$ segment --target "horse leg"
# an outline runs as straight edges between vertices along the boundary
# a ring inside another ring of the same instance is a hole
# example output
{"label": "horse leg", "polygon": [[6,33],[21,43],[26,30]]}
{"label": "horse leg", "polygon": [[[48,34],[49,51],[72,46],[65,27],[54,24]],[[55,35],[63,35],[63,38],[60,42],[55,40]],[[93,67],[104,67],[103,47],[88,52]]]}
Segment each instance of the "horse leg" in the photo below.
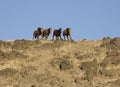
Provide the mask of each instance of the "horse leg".
{"label": "horse leg", "polygon": [[39,39],[39,34],[37,37],[38,41]]}
{"label": "horse leg", "polygon": [[54,39],[54,35],[53,33],[52,42]]}
{"label": "horse leg", "polygon": [[59,40],[59,37],[57,35],[57,40]]}
{"label": "horse leg", "polygon": [[56,40],[58,40],[58,36],[56,36]]}
{"label": "horse leg", "polygon": [[42,41],[42,34],[40,38]]}
{"label": "horse leg", "polygon": [[47,34],[45,40],[49,39],[48,38]]}
{"label": "horse leg", "polygon": [[59,37],[57,35],[57,40],[59,40]]}
{"label": "horse leg", "polygon": [[44,40],[45,35],[44,34],[43,32],[41,35],[42,40]]}
{"label": "horse leg", "polygon": [[33,33],[33,38],[32,39],[34,40],[35,35]]}
{"label": "horse leg", "polygon": [[72,40],[72,39],[71,35],[69,35],[70,37],[71,42]]}
{"label": "horse leg", "polygon": [[36,40],[38,38],[36,34],[35,37]]}
{"label": "horse leg", "polygon": [[60,39],[63,40],[61,36],[60,34]]}
{"label": "horse leg", "polygon": [[56,35],[56,39],[57,41],[57,37]]}
{"label": "horse leg", "polygon": [[67,35],[67,39],[69,42],[69,37]]}
{"label": "horse leg", "polygon": [[64,38],[65,41],[65,36],[63,36]]}
{"label": "horse leg", "polygon": [[36,41],[38,38],[38,36],[35,36]]}

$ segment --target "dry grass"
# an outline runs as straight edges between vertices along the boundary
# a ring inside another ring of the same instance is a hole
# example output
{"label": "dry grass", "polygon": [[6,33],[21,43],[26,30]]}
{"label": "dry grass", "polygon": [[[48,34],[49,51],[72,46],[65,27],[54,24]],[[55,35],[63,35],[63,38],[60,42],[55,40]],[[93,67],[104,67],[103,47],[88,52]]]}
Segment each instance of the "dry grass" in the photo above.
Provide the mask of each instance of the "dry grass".
{"label": "dry grass", "polygon": [[[119,65],[120,59],[120,54],[118,50],[119,49],[114,48],[114,43],[116,47],[120,45],[119,44],[113,41],[115,41],[119,42],[119,39],[115,40],[111,39],[109,40],[111,41],[107,41],[104,39],[105,40],[100,40],[92,41],[86,40],[74,42],[60,41],[53,41],[47,40],[49,41],[43,40],[38,41],[32,40],[21,40],[9,41],[11,40],[5,41],[0,41],[0,87],[86,87],[97,87],[95,86],[102,87],[117,87],[119,82],[120,74],[120,63]],[[115,54],[115,52],[112,54],[110,56],[108,52],[112,50],[116,50],[118,53]],[[111,50],[110,50],[109,47],[111,46],[111,42],[109,42],[112,41],[112,46]],[[115,61],[113,57],[117,59]]]}

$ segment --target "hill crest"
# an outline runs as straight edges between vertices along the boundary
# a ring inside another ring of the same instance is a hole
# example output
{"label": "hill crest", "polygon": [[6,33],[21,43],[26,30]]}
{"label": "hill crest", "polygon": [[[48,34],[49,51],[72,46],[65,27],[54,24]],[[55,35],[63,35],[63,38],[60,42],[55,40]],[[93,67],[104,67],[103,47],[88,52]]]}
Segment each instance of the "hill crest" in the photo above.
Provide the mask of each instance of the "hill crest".
{"label": "hill crest", "polygon": [[33,40],[28,40],[0,41],[0,80],[1,78],[0,86],[3,87],[55,87],[86,87],[84,86],[90,87],[94,87],[98,86],[103,87],[118,87],[120,84],[120,54],[120,38],[116,38],[112,39],[108,38],[103,38],[103,40],[95,40],[91,41],[87,40],[71,42],[63,41],[53,41],[39,40],[41,41]]}

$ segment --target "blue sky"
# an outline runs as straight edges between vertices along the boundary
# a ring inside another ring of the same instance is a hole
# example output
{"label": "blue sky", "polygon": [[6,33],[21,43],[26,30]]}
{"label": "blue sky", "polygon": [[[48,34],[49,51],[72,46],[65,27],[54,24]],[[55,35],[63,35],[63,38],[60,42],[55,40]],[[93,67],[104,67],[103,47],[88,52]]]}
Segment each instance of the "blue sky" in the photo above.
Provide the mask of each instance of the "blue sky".
{"label": "blue sky", "polygon": [[[81,40],[85,38],[91,40],[101,39],[104,37],[112,37],[110,38],[119,37],[120,35],[120,0],[0,0],[0,40],[6,40],[25,39],[32,39],[32,37],[33,31],[40,27],[46,28],[51,27],[54,29],[61,28],[64,30],[65,28],[70,27],[72,30],[72,36],[74,40]],[[51,39],[51,36],[48,38]]]}

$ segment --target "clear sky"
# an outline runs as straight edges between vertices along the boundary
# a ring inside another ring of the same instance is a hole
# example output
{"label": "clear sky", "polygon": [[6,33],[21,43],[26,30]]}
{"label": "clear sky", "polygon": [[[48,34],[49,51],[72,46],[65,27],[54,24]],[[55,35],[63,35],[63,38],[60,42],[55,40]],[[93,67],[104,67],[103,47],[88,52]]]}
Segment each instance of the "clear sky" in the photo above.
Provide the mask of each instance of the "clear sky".
{"label": "clear sky", "polygon": [[[70,27],[72,30],[72,36],[74,40],[81,40],[85,38],[91,40],[101,39],[104,37],[112,37],[110,38],[119,37],[120,35],[120,0],[0,0],[0,40],[6,40],[25,39],[32,39],[33,35],[33,31],[40,27],[46,28],[51,27],[54,29],[61,28],[64,30],[65,28]],[[51,36],[48,38],[51,39]]]}

